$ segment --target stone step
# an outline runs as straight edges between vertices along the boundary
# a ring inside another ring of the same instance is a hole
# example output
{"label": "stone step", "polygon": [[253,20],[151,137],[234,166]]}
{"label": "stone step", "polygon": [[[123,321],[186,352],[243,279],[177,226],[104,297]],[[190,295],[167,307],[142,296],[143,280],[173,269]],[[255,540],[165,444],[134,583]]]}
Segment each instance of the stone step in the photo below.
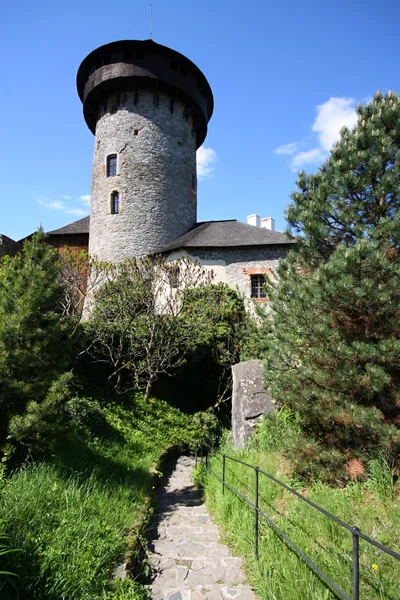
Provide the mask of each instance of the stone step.
{"label": "stone step", "polygon": [[150,556],[153,573],[150,589],[153,600],[256,600],[250,586],[245,583],[241,559],[233,556],[227,546],[221,543],[217,526],[211,522],[207,509],[200,498],[191,481],[191,474],[194,464],[194,459],[187,457],[180,457],[168,480],[159,493],[158,514],[151,532],[152,536],[149,543]]}

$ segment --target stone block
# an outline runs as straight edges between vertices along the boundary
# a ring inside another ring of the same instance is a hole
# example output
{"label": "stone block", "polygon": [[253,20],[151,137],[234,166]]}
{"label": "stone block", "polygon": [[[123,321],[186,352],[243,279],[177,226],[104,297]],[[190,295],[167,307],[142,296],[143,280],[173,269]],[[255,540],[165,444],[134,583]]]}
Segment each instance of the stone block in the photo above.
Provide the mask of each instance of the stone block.
{"label": "stone block", "polygon": [[253,360],[239,363],[232,367],[233,381],[232,410],[232,439],[234,447],[239,448],[243,448],[246,444],[257,422],[262,415],[274,409],[274,401],[263,386],[262,360]]}

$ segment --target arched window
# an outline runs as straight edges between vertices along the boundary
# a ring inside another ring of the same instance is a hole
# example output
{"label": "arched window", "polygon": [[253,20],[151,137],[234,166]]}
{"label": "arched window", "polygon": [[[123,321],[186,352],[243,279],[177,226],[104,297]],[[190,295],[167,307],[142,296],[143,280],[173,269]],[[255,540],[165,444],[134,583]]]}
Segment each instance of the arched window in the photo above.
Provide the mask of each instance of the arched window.
{"label": "arched window", "polygon": [[111,195],[111,214],[118,214],[119,212],[119,203],[120,205],[119,192],[117,191],[113,191]]}
{"label": "arched window", "polygon": [[112,154],[108,156],[107,157],[106,171],[107,177],[116,176],[117,174],[117,154]]}

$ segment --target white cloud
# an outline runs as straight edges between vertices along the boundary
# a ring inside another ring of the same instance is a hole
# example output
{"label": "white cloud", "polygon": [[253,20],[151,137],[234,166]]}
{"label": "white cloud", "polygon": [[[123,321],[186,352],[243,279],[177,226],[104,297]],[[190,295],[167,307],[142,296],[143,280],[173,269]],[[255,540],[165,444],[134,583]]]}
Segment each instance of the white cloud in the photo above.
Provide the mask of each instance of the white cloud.
{"label": "white cloud", "polygon": [[355,100],[351,98],[338,98],[332,97],[325,103],[317,106],[317,115],[312,128],[317,133],[320,144],[323,149],[327,151],[331,149],[335,142],[339,140],[342,127],[346,126],[351,129],[357,123],[357,114],[355,111]]}
{"label": "white cloud", "polygon": [[[84,208],[78,207],[77,208],[71,207],[71,202],[69,202],[58,200],[53,200],[49,198],[39,196],[36,199],[38,203],[45,208],[51,210],[61,211],[66,214],[81,216],[86,216],[89,212],[89,202],[90,196],[83,196],[79,199],[85,204]],[[67,196],[61,196],[66,200]]]}
{"label": "white cloud", "polygon": [[73,209],[69,209],[65,210],[65,213],[68,214],[80,216],[84,216],[88,214],[88,211],[83,209],[77,208]]}
{"label": "white cloud", "polygon": [[90,195],[83,195],[81,196],[80,197],[80,201],[82,201],[85,205],[90,206]]}
{"label": "white cloud", "polygon": [[68,200],[72,200],[72,198],[70,197],[71,196],[66,195],[62,196],[63,199]]}
{"label": "white cloud", "polygon": [[303,168],[306,164],[313,164],[321,162],[327,157],[327,153],[321,148],[315,148],[310,150],[301,152],[295,155],[291,161],[292,170],[296,171]]}
{"label": "white cloud", "polygon": [[274,153],[280,155],[292,155],[296,153],[302,145],[301,141],[300,143],[295,142],[297,143],[290,143],[282,145],[281,145],[274,150]]}
{"label": "white cloud", "polygon": [[316,133],[318,144],[307,150],[298,151],[307,145],[305,141],[291,143],[280,146],[273,151],[279,155],[288,155],[292,156],[289,165],[293,171],[301,170],[305,165],[322,163],[328,156],[331,149],[335,142],[339,140],[340,136],[340,130],[345,126],[351,129],[357,122],[357,114],[355,110],[356,101],[352,98],[338,97],[331,97],[328,101],[316,107],[317,114],[312,127],[312,131]]}
{"label": "white cloud", "polygon": [[65,204],[63,202],[56,200],[52,201],[50,201],[46,203],[46,206],[51,209],[58,210],[65,210],[66,208]]}
{"label": "white cloud", "polygon": [[215,169],[214,165],[218,160],[216,151],[212,149],[201,146],[197,151],[196,157],[197,165],[197,175],[199,179],[203,179],[207,177],[211,176]]}

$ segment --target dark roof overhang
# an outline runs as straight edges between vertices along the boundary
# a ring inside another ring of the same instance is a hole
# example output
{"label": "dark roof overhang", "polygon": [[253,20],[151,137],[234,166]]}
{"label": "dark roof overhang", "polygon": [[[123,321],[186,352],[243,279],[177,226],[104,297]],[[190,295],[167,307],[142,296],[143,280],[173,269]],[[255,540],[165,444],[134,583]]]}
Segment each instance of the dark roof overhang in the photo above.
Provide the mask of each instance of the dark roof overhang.
{"label": "dark roof overhang", "polygon": [[151,40],[123,40],[101,46],[89,54],[80,65],[77,76],[77,85],[79,97],[83,103],[84,118],[90,130],[95,133],[98,111],[98,107],[110,91],[116,92],[131,89],[148,89],[167,92],[171,96],[182,100],[192,113],[196,132],[197,148],[204,142],[207,131],[207,125],[213,111],[213,95],[209,84],[205,76],[195,64],[183,55],[165,46],[156,43]]}

